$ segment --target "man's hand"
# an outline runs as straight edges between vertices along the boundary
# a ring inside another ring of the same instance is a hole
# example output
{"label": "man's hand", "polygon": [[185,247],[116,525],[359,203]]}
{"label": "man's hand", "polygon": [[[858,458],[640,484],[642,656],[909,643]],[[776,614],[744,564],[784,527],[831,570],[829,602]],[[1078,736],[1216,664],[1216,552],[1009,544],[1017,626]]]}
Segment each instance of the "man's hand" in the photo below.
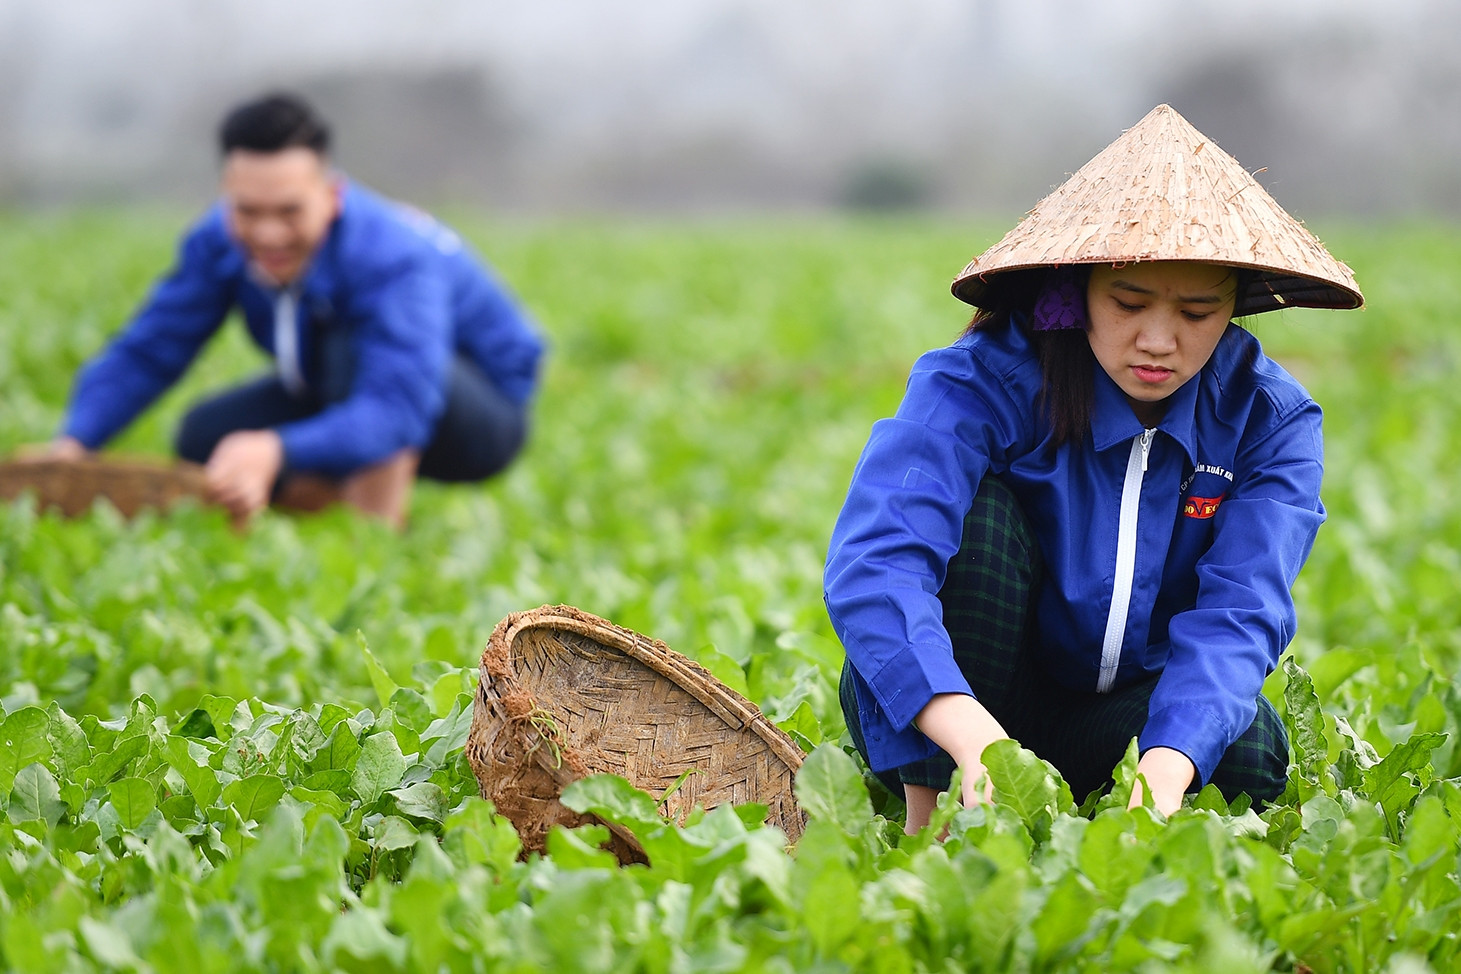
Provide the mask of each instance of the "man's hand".
{"label": "man's hand", "polygon": [[205,475],[210,498],[228,509],[236,521],[246,521],[268,504],[273,484],[283,464],[284,454],[282,440],[274,430],[236,431],[224,437],[214,449],[205,467]]}
{"label": "man's hand", "polygon": [[994,741],[1006,739],[1008,735],[999,723],[980,702],[968,695],[956,693],[936,694],[914,720],[918,729],[947,752],[963,770],[961,799],[966,807],[990,800],[993,793],[982,762],[983,750]]}
{"label": "man's hand", "polygon": [[[1180,808],[1183,796],[1195,777],[1196,769],[1192,762],[1185,754],[1172,748],[1154,747],[1143,753],[1138,764],[1138,773],[1144,776],[1151,789],[1154,807],[1165,815],[1170,816]],[[1128,808],[1136,808],[1143,804],[1143,783],[1138,779],[1134,786]]]}

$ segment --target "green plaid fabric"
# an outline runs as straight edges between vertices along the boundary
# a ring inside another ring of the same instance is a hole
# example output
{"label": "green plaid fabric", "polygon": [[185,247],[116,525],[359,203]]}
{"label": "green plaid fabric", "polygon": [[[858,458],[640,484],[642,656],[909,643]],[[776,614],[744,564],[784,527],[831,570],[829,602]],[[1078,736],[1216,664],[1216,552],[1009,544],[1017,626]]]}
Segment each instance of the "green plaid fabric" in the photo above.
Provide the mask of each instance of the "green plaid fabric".
{"label": "green plaid fabric", "polygon": [[[1078,801],[1092,790],[1109,786],[1113,769],[1145,724],[1156,676],[1102,695],[1063,687],[1042,670],[1028,646],[1034,634],[1033,612],[1043,571],[1037,542],[1016,498],[1004,483],[993,477],[984,479],[965,521],[961,548],[949,564],[945,585],[939,594],[956,661],[974,692],[1013,737],[1060,769]],[[1282,721],[1266,698],[1259,698],[1257,717],[1246,733],[1228,749],[1211,779],[1230,802],[1243,792],[1258,802],[1275,799],[1285,788],[1289,748]],[[899,782],[946,788],[955,768],[952,759],[942,753],[878,777],[899,795]],[[866,756],[848,669],[844,667],[840,698],[855,747]]]}

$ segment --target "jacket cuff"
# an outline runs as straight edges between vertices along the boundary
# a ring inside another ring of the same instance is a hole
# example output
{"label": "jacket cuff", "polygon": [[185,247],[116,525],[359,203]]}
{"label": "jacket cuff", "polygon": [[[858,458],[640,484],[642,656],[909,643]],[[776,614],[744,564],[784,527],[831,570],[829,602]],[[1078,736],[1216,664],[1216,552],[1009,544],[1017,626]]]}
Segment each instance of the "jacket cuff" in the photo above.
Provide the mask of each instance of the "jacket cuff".
{"label": "jacket cuff", "polygon": [[951,655],[918,652],[912,647],[905,647],[869,678],[868,683],[894,730],[900,732],[910,727],[914,719],[935,695],[942,693],[959,693],[972,696],[972,690]]}
{"label": "jacket cuff", "polygon": [[283,450],[283,468],[317,473],[327,476],[346,476],[359,466],[338,457],[338,437],[321,436],[329,430],[319,430],[319,424],[308,419],[275,427],[275,431],[280,437]]}
{"label": "jacket cuff", "polygon": [[99,450],[110,437],[103,431],[97,428],[95,424],[85,424],[69,416],[59,431],[60,435],[69,437],[78,441],[88,450]]}
{"label": "jacket cuff", "polygon": [[1196,770],[1195,785],[1199,788],[1207,784],[1227,748],[1228,734],[1226,727],[1215,713],[1204,707],[1188,705],[1174,705],[1151,714],[1138,739],[1139,750],[1143,753],[1154,747],[1167,747],[1181,752],[1192,761]]}

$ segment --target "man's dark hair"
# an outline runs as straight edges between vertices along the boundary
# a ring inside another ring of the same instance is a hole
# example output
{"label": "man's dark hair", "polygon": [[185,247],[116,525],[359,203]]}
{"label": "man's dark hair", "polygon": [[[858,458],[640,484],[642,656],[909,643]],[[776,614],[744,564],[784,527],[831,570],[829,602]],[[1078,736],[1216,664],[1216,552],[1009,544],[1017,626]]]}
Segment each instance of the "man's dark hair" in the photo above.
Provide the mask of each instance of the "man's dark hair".
{"label": "man's dark hair", "polygon": [[329,152],[330,128],[307,101],[295,94],[281,92],[269,94],[233,108],[224,119],[219,129],[220,153],[225,156],[235,150],[269,153],[296,147],[307,148],[323,156]]}

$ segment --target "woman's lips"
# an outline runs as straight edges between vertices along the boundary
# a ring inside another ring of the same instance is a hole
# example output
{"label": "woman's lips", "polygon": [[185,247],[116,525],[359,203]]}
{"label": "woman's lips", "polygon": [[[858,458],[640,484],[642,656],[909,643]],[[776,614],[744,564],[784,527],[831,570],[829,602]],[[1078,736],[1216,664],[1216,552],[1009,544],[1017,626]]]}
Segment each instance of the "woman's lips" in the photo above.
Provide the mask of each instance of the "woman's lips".
{"label": "woman's lips", "polygon": [[1144,383],[1157,384],[1165,381],[1173,374],[1173,370],[1156,366],[1133,366],[1132,371],[1135,376]]}

